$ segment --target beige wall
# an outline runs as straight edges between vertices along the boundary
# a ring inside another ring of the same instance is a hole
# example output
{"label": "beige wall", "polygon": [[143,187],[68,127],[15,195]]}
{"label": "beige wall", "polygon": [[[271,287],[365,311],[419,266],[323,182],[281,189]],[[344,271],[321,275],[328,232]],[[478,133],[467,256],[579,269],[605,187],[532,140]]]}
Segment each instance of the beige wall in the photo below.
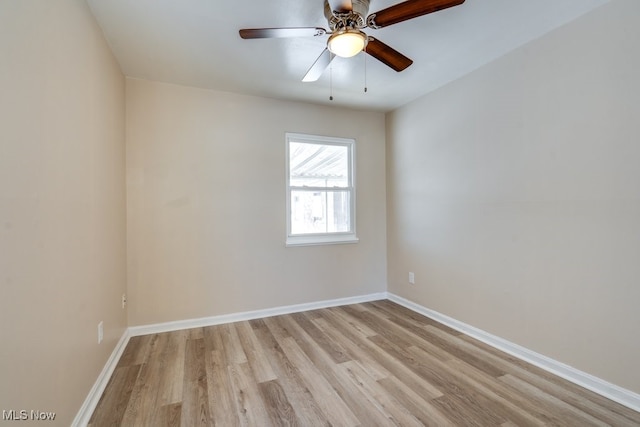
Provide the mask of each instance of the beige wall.
{"label": "beige wall", "polygon": [[[388,115],[387,122],[388,260],[389,291],[636,392],[640,392],[640,341],[637,334],[640,323],[640,165],[640,50],[639,1],[617,0],[453,83]],[[407,284],[408,271],[416,272],[416,286]]]}
{"label": "beige wall", "polygon": [[[120,295],[124,292],[126,276],[124,126],[124,79],[84,1],[78,0],[17,0],[0,2],[0,352],[0,409],[53,411],[57,413],[56,425],[70,425],[126,327],[126,316],[120,305]],[[97,345],[97,325],[102,319],[105,327],[105,341]]]}
{"label": "beige wall", "polygon": [[[127,79],[127,124],[128,282],[130,307],[129,316],[130,326],[202,317],[381,292],[386,290],[386,232],[384,144],[384,114],[362,112]],[[357,155],[357,233],[361,241],[356,244],[285,248],[285,135],[286,131],[355,138]]]}

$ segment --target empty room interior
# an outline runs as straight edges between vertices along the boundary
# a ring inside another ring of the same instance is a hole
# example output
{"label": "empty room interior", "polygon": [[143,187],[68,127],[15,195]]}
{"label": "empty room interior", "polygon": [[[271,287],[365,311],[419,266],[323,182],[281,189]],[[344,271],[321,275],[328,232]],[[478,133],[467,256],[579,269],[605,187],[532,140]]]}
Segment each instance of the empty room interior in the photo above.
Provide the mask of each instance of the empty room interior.
{"label": "empty room interior", "polygon": [[[38,426],[52,412],[55,425],[576,425],[640,426],[640,3],[636,0],[356,0],[297,0],[230,2],[207,0],[0,0],[0,400],[1,426],[20,419]],[[352,53],[340,50],[348,37],[359,44]]]}

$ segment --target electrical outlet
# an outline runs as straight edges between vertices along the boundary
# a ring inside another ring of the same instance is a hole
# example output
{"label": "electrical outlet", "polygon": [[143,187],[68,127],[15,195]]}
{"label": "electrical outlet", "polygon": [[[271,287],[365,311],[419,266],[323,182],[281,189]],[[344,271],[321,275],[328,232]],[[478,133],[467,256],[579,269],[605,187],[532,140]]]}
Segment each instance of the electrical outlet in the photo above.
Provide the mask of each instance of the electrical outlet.
{"label": "electrical outlet", "polygon": [[415,277],[414,272],[409,272],[409,284],[415,284]]}
{"label": "electrical outlet", "polygon": [[103,335],[104,337],[103,330],[103,321],[100,321],[98,325],[98,344],[100,344],[103,340]]}
{"label": "electrical outlet", "polygon": [[122,294],[122,300],[121,298],[122,308],[124,309],[127,303],[127,299],[126,294]]}

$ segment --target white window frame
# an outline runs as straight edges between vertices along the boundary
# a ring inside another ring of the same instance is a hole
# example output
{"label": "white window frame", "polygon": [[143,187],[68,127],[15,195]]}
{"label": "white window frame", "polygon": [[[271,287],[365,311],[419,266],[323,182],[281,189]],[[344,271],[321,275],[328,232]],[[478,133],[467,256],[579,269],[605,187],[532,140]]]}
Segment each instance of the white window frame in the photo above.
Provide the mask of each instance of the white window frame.
{"label": "white window frame", "polygon": [[[356,143],[355,139],[321,136],[287,132],[286,137],[286,231],[286,246],[301,246],[355,243],[359,240],[356,235],[356,185],[355,180],[356,174],[355,167]],[[291,197],[292,191],[299,190],[311,191],[315,190],[325,192],[333,190],[329,187],[291,187],[290,182],[290,142],[297,142],[324,145],[347,146],[349,158],[348,162],[350,174],[348,187],[335,188],[336,191],[348,191],[350,195],[350,218],[351,232],[334,232],[311,234],[292,234],[291,213]]]}

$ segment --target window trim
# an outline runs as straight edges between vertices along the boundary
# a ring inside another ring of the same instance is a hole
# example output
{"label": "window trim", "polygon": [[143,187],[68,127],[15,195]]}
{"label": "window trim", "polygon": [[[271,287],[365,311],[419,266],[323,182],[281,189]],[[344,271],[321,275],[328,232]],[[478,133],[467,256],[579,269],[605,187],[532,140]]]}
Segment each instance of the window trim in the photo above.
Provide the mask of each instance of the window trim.
{"label": "window trim", "polygon": [[[286,132],[285,137],[285,169],[286,175],[285,179],[286,201],[286,246],[301,246],[357,243],[359,240],[356,234],[356,172],[355,168],[356,146],[356,140],[352,138],[343,138],[304,134],[300,133]],[[290,182],[290,142],[297,142],[324,145],[331,145],[346,146],[348,150],[350,175],[348,187],[335,188],[319,187],[291,187]],[[336,232],[312,234],[291,234],[291,193],[297,189],[324,191],[349,191],[350,199],[349,203],[351,231],[347,232]]]}

